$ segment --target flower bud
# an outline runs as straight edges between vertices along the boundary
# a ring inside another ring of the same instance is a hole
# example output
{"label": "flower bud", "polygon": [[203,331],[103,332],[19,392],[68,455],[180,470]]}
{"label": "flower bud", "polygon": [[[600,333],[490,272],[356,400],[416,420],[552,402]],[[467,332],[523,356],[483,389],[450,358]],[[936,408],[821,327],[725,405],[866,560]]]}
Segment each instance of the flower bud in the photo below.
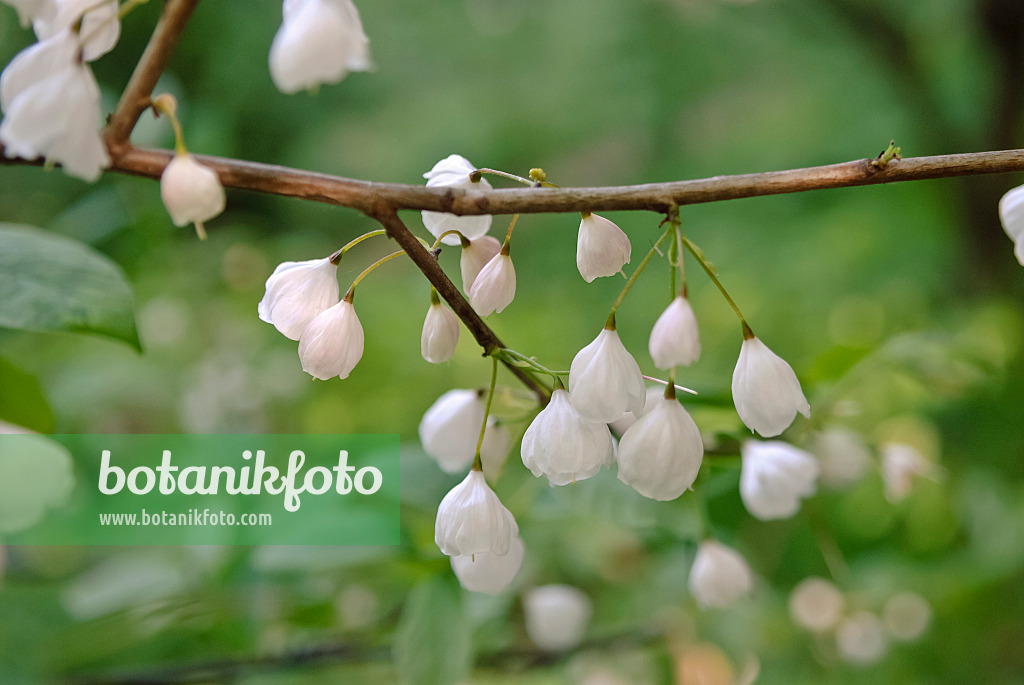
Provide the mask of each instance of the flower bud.
{"label": "flower bud", "polygon": [[511,260],[508,254],[499,253],[486,264],[474,280],[469,292],[469,302],[482,318],[495,312],[500,313],[511,303],[514,298],[516,286],[516,274]]}
{"label": "flower bud", "polygon": [[652,401],[653,406],[625,432],[620,440],[617,459],[619,465],[618,478],[644,496],[661,501],[676,499],[690,488],[695,480],[703,458],[703,444],[699,430],[687,411],[676,399],[663,397]]}
{"label": "flower bud", "polygon": [[685,295],[679,294],[658,318],[652,329],[649,341],[649,351],[656,367],[667,370],[677,366],[688,366],[700,357],[700,346],[697,321],[691,305]]}
{"label": "flower bud", "polygon": [[176,154],[161,175],[161,198],[175,225],[182,226],[190,222],[195,224],[196,231],[200,239],[205,239],[206,233],[203,224],[223,212],[226,203],[225,192],[217,174],[210,168],[196,161],[190,153]]}
{"label": "flower bud", "polygon": [[269,55],[269,64],[272,80],[281,92],[288,94],[317,87],[324,83],[338,83],[350,72],[367,71],[371,67],[368,51],[368,39],[363,29],[358,12],[351,0],[284,0],[284,20],[273,41]]}
{"label": "flower bud", "polygon": [[688,586],[700,609],[705,610],[712,608],[728,608],[740,598],[752,592],[753,575],[745,559],[735,550],[715,540],[707,539],[699,544],[697,553],[690,571]]}
{"label": "flower bud", "polygon": [[607,424],[590,421],[582,417],[571,404],[568,392],[559,386],[552,393],[550,402],[535,418],[523,436],[521,452],[523,463],[537,477],[546,476],[552,486],[569,484],[592,477],[604,466],[615,462],[611,436]]}
{"label": "flower bud", "polygon": [[580,589],[567,585],[546,585],[529,590],[523,597],[523,608],[527,633],[532,641],[542,649],[550,651],[559,651],[573,648],[582,641],[593,610],[592,602]]}
{"label": "flower bud", "polygon": [[[480,179],[474,182],[469,176],[477,169],[467,160],[459,155],[453,154],[437,163],[424,177],[427,181],[426,187],[448,187],[469,190],[492,190],[491,186],[486,179]],[[469,240],[475,240],[484,236],[490,228],[492,219],[491,215],[469,216],[459,216],[447,213],[423,210],[422,219],[425,226],[435,237],[439,237],[446,232],[454,230]],[[458,235],[448,235],[441,241],[445,244],[452,245],[459,244],[460,240]]]}
{"label": "flower bud", "polygon": [[481,426],[484,420],[484,405],[479,392],[475,390],[453,389],[443,394],[425,413],[419,425],[418,431],[423,448],[427,455],[437,461],[442,470],[448,473],[461,472],[470,465],[474,459]]}
{"label": "flower bud", "polygon": [[437,364],[447,362],[454,353],[459,336],[459,320],[453,312],[438,301],[431,304],[425,319],[421,336],[421,354],[424,360]]}
{"label": "flower bud", "polygon": [[577,354],[571,363],[568,388],[574,408],[585,418],[606,423],[618,419],[626,410],[638,414],[643,412],[646,398],[646,388],[638,365],[620,341],[617,331],[611,328],[604,328],[594,340]]}
{"label": "flower bud", "polygon": [[501,251],[501,244],[496,238],[485,235],[473,240],[465,240],[461,252],[460,263],[463,291],[468,294],[474,281],[481,270],[487,263]]}
{"label": "flower bud", "polygon": [[784,519],[792,516],[799,510],[801,499],[814,495],[819,471],[817,462],[813,456],[782,441],[765,441],[747,440],[741,445],[742,461],[740,483],[740,496],[749,513],[762,520]]}
{"label": "flower bud", "polygon": [[516,535],[511,539],[508,554],[500,555],[488,552],[483,552],[468,556],[451,556],[450,561],[453,571],[464,589],[487,594],[499,594],[513,581],[521,566],[525,549],[520,537]]}
{"label": "flower bud", "polygon": [[598,277],[612,276],[621,271],[624,265],[630,261],[631,247],[628,237],[614,222],[595,214],[587,213],[582,219],[579,227],[577,247],[577,264],[579,272],[586,282],[591,282]]}
{"label": "flower bud", "polygon": [[442,552],[450,556],[469,556],[484,553],[507,555],[511,549],[512,541],[518,534],[518,527],[512,515],[501,503],[497,496],[487,484],[481,471],[471,470],[465,479],[444,497],[439,506],[435,523],[435,542]]}
{"label": "flower bud", "polygon": [[738,414],[747,427],[765,437],[773,437],[782,433],[792,422],[798,412],[809,418],[809,407],[796,376],[789,364],[775,354],[756,337],[744,338],[732,381],[732,394]]}
{"label": "flower bud", "polygon": [[339,289],[337,281],[337,267],[328,258],[297,262],[284,262],[278,265],[267,281],[265,294],[258,306],[259,319],[271,324],[291,340],[299,340],[304,330],[317,315],[339,302]]}
{"label": "flower bud", "polygon": [[363,355],[364,335],[363,330],[350,299],[343,299],[337,304],[323,311],[312,320],[300,337],[298,351],[303,370],[318,379],[326,380],[336,376],[346,379]]}

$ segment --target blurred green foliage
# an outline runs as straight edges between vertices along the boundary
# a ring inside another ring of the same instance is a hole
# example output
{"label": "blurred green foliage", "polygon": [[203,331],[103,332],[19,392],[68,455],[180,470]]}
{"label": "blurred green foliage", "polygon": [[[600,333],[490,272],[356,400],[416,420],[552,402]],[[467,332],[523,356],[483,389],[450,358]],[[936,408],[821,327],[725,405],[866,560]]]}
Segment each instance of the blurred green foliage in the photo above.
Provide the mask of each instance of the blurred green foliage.
{"label": "blurred green foliage", "polygon": [[[428,285],[408,263],[392,262],[364,281],[357,306],[366,334],[366,355],[347,381],[311,382],[299,366],[295,346],[255,316],[266,278],[278,262],[324,257],[374,224],[351,210],[233,190],[206,243],[170,224],[153,181],[109,174],[92,186],[43,169],[0,166],[0,221],[37,226],[88,244],[121,266],[133,287],[142,355],[124,344],[76,334],[0,331],[0,418],[54,432],[400,432],[403,437],[403,545],[398,548],[9,548],[0,599],[0,682],[18,685],[73,674],[143,674],[230,658],[270,660],[230,671],[233,681],[255,685],[392,681],[413,671],[460,675],[470,649],[479,661],[471,682],[665,683],[682,672],[684,645],[712,642],[738,670],[752,656],[760,662],[760,683],[1014,683],[1024,671],[1024,458],[1023,274],[998,223],[995,201],[1019,179],[1009,176],[954,179],[760,198],[682,208],[683,228],[713,261],[756,333],[795,367],[812,405],[812,420],[797,422],[787,437],[803,445],[827,422],[849,425],[874,445],[895,438],[917,441],[946,471],[940,483],[921,481],[899,505],[886,501],[877,469],[847,491],[825,489],[792,520],[764,524],[749,517],[738,500],[736,438],[744,436],[729,400],[729,379],[742,338],[734,316],[705,278],[691,266],[690,295],[702,327],[703,357],[678,380],[701,394],[690,406],[698,426],[721,438],[694,491],[669,504],[645,500],[606,473],[572,487],[551,489],[519,466],[516,446],[495,490],[518,519],[529,556],[512,590],[495,598],[458,591],[432,538],[435,506],[458,478],[442,474],[416,446],[416,423],[433,400],[448,388],[483,386],[491,370],[465,332],[452,362],[436,367],[419,359],[419,329],[429,301]],[[448,153],[518,174],[540,165],[558,185],[630,184],[806,166],[874,156],[893,138],[908,156],[989,149],[1021,143],[1021,44],[1005,48],[1017,4],[990,0],[729,0],[360,2],[376,68],[310,95],[283,96],[271,86],[265,56],[280,20],[279,4],[207,1],[201,2],[157,91],[175,94],[190,150],[373,180],[411,183]],[[567,368],[575,352],[596,336],[622,283],[613,278],[585,285],[573,264],[578,216],[523,216],[516,231],[517,300],[489,323],[508,344],[552,368]],[[929,599],[934,618],[922,641],[894,646],[879,664],[858,669],[837,659],[835,644],[797,629],[786,614],[787,593],[805,576],[830,574],[820,550],[823,536],[841,549],[847,570],[834,579],[856,607],[878,612],[887,597],[909,588]],[[571,582],[595,600],[591,637],[627,636],[621,642],[565,658],[533,658],[517,590],[544,582]],[[747,556],[759,579],[756,597],[731,610],[699,613],[685,587],[704,507],[717,535]],[[618,316],[619,332],[645,371],[653,370],[646,348],[650,325],[668,301],[667,265],[657,259],[630,293]],[[155,1],[129,15],[117,50],[94,65],[110,110],[162,9]],[[657,239],[660,216],[609,212],[630,236],[637,258]],[[6,6],[0,12],[0,64],[33,40]],[[343,286],[389,246],[370,240],[348,254],[340,267]],[[169,127],[146,114],[134,134],[137,145],[171,146]],[[16,383],[34,410],[20,417],[7,398]],[[457,280],[458,254],[449,248],[439,260]],[[416,214],[406,213],[406,222],[425,236]],[[316,658],[322,644],[345,647]]]}

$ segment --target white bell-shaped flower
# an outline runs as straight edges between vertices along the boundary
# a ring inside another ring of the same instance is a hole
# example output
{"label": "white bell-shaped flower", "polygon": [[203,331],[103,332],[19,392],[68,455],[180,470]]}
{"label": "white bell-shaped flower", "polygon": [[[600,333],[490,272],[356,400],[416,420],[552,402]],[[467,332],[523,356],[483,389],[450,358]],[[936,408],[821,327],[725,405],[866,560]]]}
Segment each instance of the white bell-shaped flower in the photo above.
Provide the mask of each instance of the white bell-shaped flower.
{"label": "white bell-shaped flower", "polygon": [[[466,189],[491,190],[492,187],[487,180],[482,178],[473,183],[469,175],[477,169],[465,158],[457,154],[453,154],[437,163],[431,170],[423,175],[427,180],[426,187],[448,187]],[[447,213],[423,210],[422,219],[425,226],[436,238],[449,231],[457,231],[467,240],[475,240],[485,235],[489,230],[492,219],[491,215],[469,216],[459,216]],[[441,241],[445,244],[452,245],[459,244],[460,240],[458,235],[448,235]]]}
{"label": "white bell-shaped flower", "polygon": [[322,84],[339,83],[349,72],[366,71],[371,68],[368,45],[369,41],[365,33],[357,10],[351,0],[285,0],[283,7],[284,20],[273,40],[269,55],[269,64],[272,80],[280,91],[287,94],[314,88]]}
{"label": "white bell-shaped flower", "polygon": [[65,31],[29,46],[14,56],[0,75],[0,106],[6,113],[15,98],[29,88],[37,84],[57,72],[70,67],[75,63],[80,47],[77,37],[72,31]]}
{"label": "white bell-shaped flower", "polygon": [[471,464],[475,456],[485,409],[480,393],[476,390],[452,389],[440,396],[424,415],[419,425],[418,432],[425,453],[436,461],[442,470],[448,473],[460,472]]}
{"label": "white bell-shaped flower", "polygon": [[119,8],[117,0],[107,0],[99,2],[92,0],[50,0],[44,3],[35,2],[37,9],[33,14],[33,28],[39,40],[44,41],[60,33],[71,30],[81,21],[80,28],[75,32],[82,42],[80,46],[83,61],[92,62],[112,50],[116,44],[120,34]]}
{"label": "white bell-shaped flower", "polygon": [[523,597],[523,607],[526,631],[532,641],[542,649],[550,651],[562,651],[576,646],[583,640],[593,609],[593,604],[589,597],[579,589],[568,585],[557,584],[537,587],[526,592]]}
{"label": "white bell-shaped flower", "polygon": [[364,347],[364,333],[353,306],[351,297],[346,297],[337,304],[323,311],[312,320],[300,337],[298,350],[303,370],[322,381],[336,376],[342,379],[347,378],[362,356]]}
{"label": "white bell-shaped flower", "polygon": [[493,416],[489,415],[480,451],[483,470],[488,480],[492,482],[496,480],[502,469],[508,457],[511,447],[511,435],[507,426],[499,421]]}
{"label": "white bell-shaped flower", "polygon": [[267,281],[265,294],[258,306],[259,319],[271,324],[290,340],[299,340],[302,334],[316,316],[339,302],[339,288],[337,280],[337,266],[327,258],[296,262],[284,262],[278,265]]}
{"label": "white bell-shaped flower", "polygon": [[646,398],[646,390],[639,366],[623,345],[614,327],[605,327],[595,339],[578,353],[571,362],[568,389],[573,405],[582,416],[591,420],[607,423],[619,418],[626,410],[637,414],[643,412]]}
{"label": "white bell-shaped flower", "polygon": [[700,356],[700,346],[698,326],[695,314],[686,296],[680,293],[661,314],[653,326],[649,341],[649,351],[656,367],[662,369],[670,369],[676,366],[687,366],[695,362]]}
{"label": "white bell-shaped flower", "polygon": [[631,253],[630,241],[624,232],[613,222],[596,214],[586,213],[581,220],[578,235],[576,260],[579,272],[586,282],[591,282],[599,277],[612,276],[620,272],[625,264],[629,262]]}
{"label": "white bell-shaped flower", "polygon": [[789,613],[794,622],[802,628],[817,633],[823,633],[832,629],[841,620],[845,606],[845,600],[841,592],[830,582],[822,578],[810,577],[801,581],[791,592],[789,600]]}
{"label": "white bell-shaped flower", "polygon": [[534,419],[523,436],[521,454],[524,465],[537,477],[546,476],[552,486],[560,486],[593,477],[604,465],[610,465],[615,460],[611,435],[607,425],[583,418],[572,405],[567,391],[560,387],[553,390],[549,403]]}
{"label": "white bell-shaped flower", "polygon": [[500,555],[489,552],[483,552],[468,556],[450,556],[451,566],[462,587],[466,590],[488,594],[499,594],[512,583],[522,564],[525,549],[521,538],[517,535],[512,538],[507,555]]}
{"label": "white bell-shaped flower", "polygon": [[470,556],[483,553],[508,555],[513,541],[518,535],[518,527],[511,513],[502,504],[496,495],[487,484],[481,471],[471,470],[465,479],[443,498],[438,509],[435,525],[435,542],[443,553],[450,556]]}
{"label": "white bell-shaped flower", "polygon": [[676,499],[693,485],[703,459],[703,444],[699,430],[687,411],[673,396],[651,401],[653,405],[621,437],[617,454],[619,480],[629,485],[642,495],[660,501]]}
{"label": "white bell-shaped flower", "polygon": [[1019,263],[1024,266],[1024,185],[1009,190],[1001,199],[998,206],[999,216],[1006,235],[1014,242],[1015,249],[1014,253]]}
{"label": "white bell-shaped flower", "polygon": [[430,306],[424,321],[421,336],[421,356],[428,362],[437,364],[449,361],[453,355],[459,338],[459,320],[453,312],[442,304],[434,291],[432,295],[434,300]]}
{"label": "white bell-shaped flower", "polygon": [[501,251],[501,243],[494,237],[485,235],[473,240],[464,239],[463,241],[460,259],[460,264],[462,279],[463,291],[468,294],[477,276],[485,265]]}
{"label": "white bell-shaped flower", "polygon": [[22,27],[26,27],[35,21],[52,21],[52,17],[56,12],[56,6],[54,0],[2,0],[4,4],[12,6],[17,12],[19,17],[19,21]]}
{"label": "white bell-shaped flower", "polygon": [[889,647],[889,641],[882,624],[878,617],[867,611],[860,611],[848,617],[841,622],[836,630],[836,642],[839,654],[842,659],[852,664],[860,666],[867,666],[878,662],[885,656]]}
{"label": "white bell-shaped flower", "polygon": [[516,276],[514,266],[508,253],[507,246],[484,266],[474,280],[469,292],[469,300],[471,305],[482,318],[494,313],[500,313],[513,301],[516,288]]}
{"label": "white bell-shaped flower", "polygon": [[688,588],[702,611],[711,608],[726,608],[751,592],[753,585],[753,574],[745,559],[735,550],[713,539],[708,539],[700,542],[688,579]]}
{"label": "white bell-shaped flower", "polygon": [[782,441],[768,441],[746,440],[741,447],[742,461],[740,481],[740,496],[748,512],[762,520],[784,519],[792,516],[799,510],[801,499],[813,496],[816,491],[816,482],[819,472],[817,460],[810,454]]}
{"label": "white bell-shaped flower", "polygon": [[880,446],[881,460],[881,472],[887,499],[892,502],[898,502],[904,499],[910,492],[916,480],[920,478],[937,479],[939,471],[935,464],[925,457],[915,448],[904,443],[892,442]]}
{"label": "white bell-shaped flower", "polygon": [[795,374],[789,364],[775,354],[756,337],[751,336],[744,339],[732,380],[732,394],[737,411],[744,424],[764,437],[773,437],[782,433],[792,422],[798,412],[809,418],[810,408]]}
{"label": "white bell-shaped flower", "polygon": [[200,239],[205,239],[206,235],[204,223],[223,212],[226,204],[225,192],[216,172],[207,166],[200,163],[189,153],[177,153],[161,174],[161,197],[166,208],[176,226],[183,226],[192,222]]}
{"label": "white bell-shaped flower", "polygon": [[609,423],[609,427],[615,435],[621,436],[644,414],[650,409],[654,407],[656,402],[662,398],[665,390],[664,386],[653,386],[647,388],[644,409],[638,413],[627,411],[623,413],[620,417]]}

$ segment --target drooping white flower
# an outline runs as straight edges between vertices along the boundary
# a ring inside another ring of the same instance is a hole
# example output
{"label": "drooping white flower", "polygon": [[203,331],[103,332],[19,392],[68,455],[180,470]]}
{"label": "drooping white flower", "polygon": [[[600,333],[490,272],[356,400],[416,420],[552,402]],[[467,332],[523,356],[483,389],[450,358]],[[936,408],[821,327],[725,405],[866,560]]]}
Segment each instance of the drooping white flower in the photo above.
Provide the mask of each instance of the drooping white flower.
{"label": "drooping white flower", "polygon": [[901,592],[887,600],[883,609],[882,622],[889,635],[896,640],[906,642],[917,640],[926,631],[931,619],[931,606],[924,598],[914,592]]}
{"label": "drooping white flower", "polygon": [[19,21],[22,27],[28,27],[33,21],[40,20],[49,21],[56,12],[56,6],[54,0],[2,0],[4,4],[12,6],[17,12],[19,17]]}
{"label": "drooping white flower", "polygon": [[469,292],[469,300],[471,305],[481,317],[485,317],[495,312],[500,313],[511,303],[514,298],[516,287],[516,276],[513,264],[507,250],[503,248],[501,252],[491,259],[481,270],[474,280]]}
{"label": "drooping white flower", "polygon": [[284,262],[278,265],[266,283],[266,292],[258,307],[259,318],[272,325],[289,339],[299,340],[303,332],[316,316],[339,302],[339,288],[337,280],[337,265],[327,258],[296,262]]}
{"label": "drooping white flower", "polygon": [[726,608],[734,604],[737,600],[751,592],[753,584],[753,574],[745,559],[735,550],[713,539],[708,539],[700,542],[697,553],[690,571],[688,582],[689,589],[701,610],[712,608]]}
{"label": "drooping white flower", "polygon": [[646,397],[646,390],[639,366],[622,344],[615,328],[605,327],[594,340],[579,352],[571,362],[568,389],[573,405],[582,416],[591,420],[608,423],[618,418],[627,410],[636,414],[643,411]]}
{"label": "drooping white flower", "polygon": [[425,361],[437,364],[447,362],[453,356],[459,337],[459,321],[456,315],[439,301],[435,292],[433,296],[434,300],[430,306],[424,321],[421,336],[421,355]]}
{"label": "drooping white flower", "polygon": [[747,427],[765,437],[773,437],[782,433],[792,422],[798,412],[809,418],[810,408],[795,374],[789,364],[775,354],[756,337],[745,337],[732,380],[732,394],[738,414]]}
{"label": "drooping white flower", "polygon": [[364,334],[350,297],[346,297],[337,304],[323,311],[315,317],[301,335],[298,350],[303,370],[322,381],[336,376],[342,379],[347,378],[362,356],[364,347]]}
{"label": "drooping white flower", "polygon": [[485,235],[473,240],[463,239],[460,261],[463,291],[468,294],[477,276],[485,265],[501,251],[501,243],[494,237]]}
{"label": "drooping white flower", "polygon": [[450,556],[451,566],[462,587],[470,591],[491,594],[499,594],[513,581],[521,566],[525,549],[520,537],[517,535],[512,538],[507,555],[500,555],[489,552],[483,552],[468,556]]}
{"label": "drooping white flower", "polygon": [[[469,175],[477,169],[465,158],[457,154],[453,154],[437,163],[431,170],[423,175],[427,180],[426,187],[447,187],[469,189],[491,190],[493,188],[486,179],[481,178],[474,183]],[[472,216],[459,216],[447,213],[423,210],[422,219],[425,226],[436,238],[448,231],[457,230],[463,237],[471,241],[483,237],[490,228],[492,217],[488,215]],[[459,244],[460,240],[458,235],[448,235],[441,241],[445,244],[452,245]]]}
{"label": "drooping white flower", "polygon": [[615,462],[611,435],[606,424],[591,421],[582,417],[571,404],[568,392],[560,387],[553,391],[549,403],[533,420],[523,436],[521,454],[524,465],[537,477],[546,476],[552,486],[564,485],[592,477],[604,466]]}
{"label": "drooping white flower", "polygon": [[653,326],[649,341],[649,351],[656,367],[662,369],[670,369],[676,366],[688,366],[700,357],[700,343],[696,316],[686,296],[680,293],[662,313]]}
{"label": "drooping white flower", "polygon": [[280,91],[287,94],[314,88],[322,84],[340,82],[349,72],[366,71],[371,68],[368,45],[369,41],[365,33],[357,10],[351,0],[285,0],[283,7],[284,20],[273,40],[269,55],[269,64],[272,80]]}
{"label": "drooping white flower", "polygon": [[918,478],[937,479],[939,471],[935,464],[921,454],[918,450],[911,446],[903,443],[891,442],[880,446],[881,458],[881,471],[887,499],[892,502],[899,502],[907,496]]}
{"label": "drooping white flower", "polygon": [[595,214],[586,213],[581,220],[578,235],[576,260],[579,272],[586,282],[591,282],[599,277],[612,276],[620,272],[625,264],[630,261],[631,247],[628,237],[614,222]]}
{"label": "drooping white flower", "polygon": [[579,589],[569,585],[553,584],[534,588],[524,594],[523,603],[526,630],[531,640],[542,649],[550,651],[560,651],[572,648],[581,642],[585,634],[593,609],[593,604],[589,597]]}
{"label": "drooping white flower", "polygon": [[90,182],[96,180],[110,162],[100,134],[102,123],[99,88],[89,66],[78,61],[78,39],[71,31],[63,31],[19,53],[0,76],[0,103],[5,115],[0,124],[0,143],[4,144],[6,157],[32,159],[44,156],[48,161],[61,163],[66,173]]}
{"label": "drooping white flower", "polygon": [[832,426],[824,429],[816,434],[813,445],[814,454],[818,457],[821,472],[820,477],[822,484],[832,488],[840,489],[848,487],[861,480],[871,466],[871,456],[865,443],[857,433],[847,428]]}
{"label": "drooping white flower", "polygon": [[877,663],[888,651],[889,643],[881,621],[873,614],[866,611],[860,611],[843,620],[839,625],[836,631],[836,642],[840,656],[846,661],[854,665],[865,666]]}
{"label": "drooping white flower", "polygon": [[512,515],[487,484],[481,471],[471,470],[465,479],[443,498],[438,509],[435,525],[435,542],[442,552],[450,556],[469,556],[487,552],[499,555],[507,555],[511,549],[512,541],[518,534],[518,527]]}
{"label": "drooping white flower", "polygon": [[176,226],[183,226],[192,222],[200,239],[205,239],[206,235],[204,223],[223,212],[226,204],[225,192],[217,174],[213,169],[198,162],[190,153],[177,153],[161,174],[161,197],[166,208]]}
{"label": "drooping white flower", "polygon": [[662,398],[652,401],[653,406],[621,436],[618,451],[618,478],[646,497],[661,501],[671,500],[680,496],[691,487],[697,476],[703,457],[703,444],[699,430],[687,411],[675,398]]}
{"label": "drooping white flower", "polygon": [[420,439],[425,453],[436,461],[444,472],[453,473],[464,470],[474,459],[481,426],[484,420],[484,404],[480,394],[477,390],[453,389],[440,396],[423,416],[418,429]]}
{"label": "drooping white flower", "polygon": [[789,600],[789,613],[794,622],[802,628],[817,633],[823,633],[833,628],[842,619],[845,603],[843,595],[832,583],[822,578],[810,577],[801,581],[791,592]]}
{"label": "drooping white flower", "polygon": [[654,407],[656,402],[662,398],[664,394],[664,386],[647,387],[644,409],[637,413],[630,411],[624,412],[620,417],[609,423],[609,427],[616,435],[621,436],[644,414],[650,409]]}
{"label": "drooping white flower", "polygon": [[1020,186],[1010,190],[1001,198],[998,208],[1000,219],[1005,232],[1015,245],[1015,255],[1021,265],[1024,265],[1024,186]]}
{"label": "drooping white flower", "polygon": [[492,416],[489,415],[480,452],[483,469],[486,478],[493,482],[499,475],[508,457],[511,447],[511,436],[509,430],[505,424],[500,422]]}
{"label": "drooping white flower", "polygon": [[77,34],[81,40],[82,59],[87,62],[91,62],[111,51],[116,44],[120,34],[119,8],[117,0],[103,0],[99,2],[92,0],[52,0],[50,9],[42,8],[33,21],[33,28],[40,41],[45,40],[61,32],[72,29],[81,21]]}
{"label": "drooping white flower", "polygon": [[819,471],[816,459],[810,454],[782,441],[767,441],[747,440],[741,445],[742,461],[740,481],[740,496],[748,512],[762,520],[784,519],[792,516],[799,510],[801,499],[812,496],[816,491],[816,481]]}

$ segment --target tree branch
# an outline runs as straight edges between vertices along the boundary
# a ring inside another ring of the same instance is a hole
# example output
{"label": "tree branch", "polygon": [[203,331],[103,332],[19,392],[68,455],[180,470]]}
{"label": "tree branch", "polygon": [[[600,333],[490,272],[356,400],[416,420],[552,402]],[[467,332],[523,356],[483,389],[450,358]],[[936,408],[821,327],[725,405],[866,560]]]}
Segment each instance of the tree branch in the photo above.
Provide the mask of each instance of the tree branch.
{"label": "tree branch", "polygon": [[113,157],[129,144],[130,135],[140,117],[149,105],[153,90],[159,78],[164,71],[185,26],[199,0],[168,0],[152,36],[125,89],[115,110],[109,118],[105,133],[105,139]]}

